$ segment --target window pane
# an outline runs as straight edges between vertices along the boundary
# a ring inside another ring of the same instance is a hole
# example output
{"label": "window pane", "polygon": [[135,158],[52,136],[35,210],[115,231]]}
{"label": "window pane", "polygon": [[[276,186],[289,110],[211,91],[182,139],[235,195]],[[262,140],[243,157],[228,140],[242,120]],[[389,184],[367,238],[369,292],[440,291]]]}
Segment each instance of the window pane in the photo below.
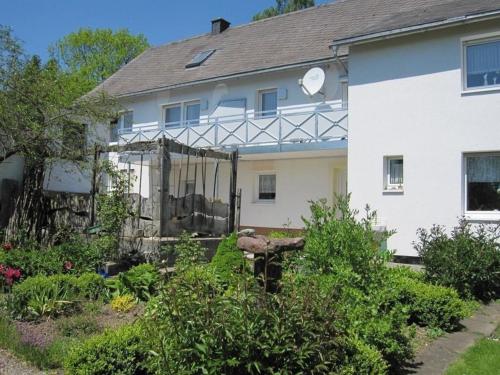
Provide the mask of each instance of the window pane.
{"label": "window pane", "polygon": [[113,142],[117,142],[118,140],[118,119],[115,119],[111,121],[110,126],[110,141]]}
{"label": "window pane", "polygon": [[467,211],[496,211],[500,210],[500,155],[487,155],[483,156],[471,156],[467,157]]}
{"label": "window pane", "polygon": [[181,121],[181,111],[180,106],[175,106],[177,107],[169,107],[165,109],[165,120],[166,126],[179,126]]}
{"label": "window pane", "polygon": [[399,185],[403,184],[403,160],[401,159],[393,159],[389,160],[389,171],[390,179],[389,184],[394,185]]}
{"label": "window pane", "polygon": [[272,91],[268,92],[265,92],[261,93],[261,111],[263,116],[275,116],[277,112],[277,91]]}
{"label": "window pane", "polygon": [[200,112],[200,105],[201,104],[198,103],[194,104],[190,104],[186,105],[185,116],[186,122],[188,126],[193,125],[197,125],[199,124]]}
{"label": "window pane", "polygon": [[274,200],[276,196],[276,176],[274,175],[259,175],[259,200]]}
{"label": "window pane", "polygon": [[128,132],[132,131],[133,123],[133,112],[131,111],[127,111],[129,112],[125,112],[122,116],[122,128],[124,132]]}
{"label": "window pane", "polygon": [[474,87],[491,86],[500,84],[500,41],[493,41],[474,45],[466,46],[467,62],[467,87],[471,88]]}

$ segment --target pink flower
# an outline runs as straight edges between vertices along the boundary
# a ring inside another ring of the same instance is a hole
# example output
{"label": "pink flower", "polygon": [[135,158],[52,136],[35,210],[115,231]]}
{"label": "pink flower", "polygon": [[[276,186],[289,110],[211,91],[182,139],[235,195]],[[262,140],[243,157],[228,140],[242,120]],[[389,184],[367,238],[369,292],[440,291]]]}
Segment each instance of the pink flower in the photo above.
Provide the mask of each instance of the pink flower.
{"label": "pink flower", "polygon": [[73,269],[73,263],[70,261],[65,261],[64,264],[64,269],[68,271],[72,269]]}

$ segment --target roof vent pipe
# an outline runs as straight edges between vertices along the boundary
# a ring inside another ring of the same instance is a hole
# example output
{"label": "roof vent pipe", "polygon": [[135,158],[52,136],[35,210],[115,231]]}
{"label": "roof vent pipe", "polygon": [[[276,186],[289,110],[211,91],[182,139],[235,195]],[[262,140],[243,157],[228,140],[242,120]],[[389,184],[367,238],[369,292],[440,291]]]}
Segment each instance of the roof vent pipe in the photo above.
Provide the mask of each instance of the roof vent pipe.
{"label": "roof vent pipe", "polygon": [[212,23],[212,35],[215,35],[220,34],[229,28],[230,24],[231,23],[222,18],[218,18],[211,21]]}

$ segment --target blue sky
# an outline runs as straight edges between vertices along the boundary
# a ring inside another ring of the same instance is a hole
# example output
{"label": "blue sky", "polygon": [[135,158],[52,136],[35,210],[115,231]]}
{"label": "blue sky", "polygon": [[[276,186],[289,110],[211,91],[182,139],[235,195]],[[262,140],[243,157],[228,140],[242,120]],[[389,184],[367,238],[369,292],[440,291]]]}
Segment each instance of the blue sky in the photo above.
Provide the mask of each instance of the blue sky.
{"label": "blue sky", "polygon": [[[0,24],[12,27],[16,36],[23,41],[25,50],[31,54],[39,54],[44,60],[48,56],[47,47],[63,36],[82,27],[119,29],[127,28],[133,33],[143,33],[152,45],[157,45],[210,31],[210,19],[223,17],[235,25],[249,22],[255,13],[274,4],[274,0],[137,0],[0,0]],[[324,3],[328,0],[316,0],[316,4]]]}

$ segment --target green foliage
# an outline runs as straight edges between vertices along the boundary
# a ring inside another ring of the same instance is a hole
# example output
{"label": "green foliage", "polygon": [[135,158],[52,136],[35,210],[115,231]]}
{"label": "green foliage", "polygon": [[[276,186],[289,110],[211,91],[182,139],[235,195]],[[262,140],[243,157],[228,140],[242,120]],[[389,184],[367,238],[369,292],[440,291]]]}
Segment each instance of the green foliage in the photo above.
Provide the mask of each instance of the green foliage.
{"label": "green foliage", "polygon": [[372,224],[376,219],[376,213],[367,208],[365,217],[360,220],[356,218],[358,212],[349,208],[350,195],[346,197],[338,197],[337,203],[331,207],[327,205],[325,199],[317,202],[311,202],[311,219],[304,219],[306,232],[306,243],[303,254],[304,262],[303,266],[308,273],[332,273],[339,268],[348,268],[360,276],[359,281],[360,285],[366,287],[382,274],[390,254],[380,250],[381,243],[393,233],[387,232],[376,233],[372,228]]}
{"label": "green foliage", "polygon": [[20,284],[16,284],[12,289],[12,294],[9,298],[9,309],[12,315],[17,318],[28,319],[38,319],[44,316],[55,316],[73,311],[79,307],[79,302],[84,299],[96,298],[104,292],[104,281],[99,275],[93,274],[84,274],[79,277],[66,274],[56,274],[58,275],[46,276],[40,275],[28,278]]}
{"label": "green foliage", "polygon": [[78,31],[68,34],[49,49],[51,56],[57,60],[67,72],[76,77],[78,82],[81,87],[81,94],[86,93],[110,76],[146,49],[149,45],[145,36],[141,34],[134,36],[126,29],[114,31],[110,29],[99,29],[81,28]]}
{"label": "green foliage", "polygon": [[461,220],[458,226],[453,229],[451,234],[447,234],[444,228],[439,226],[433,226],[430,230],[418,229],[418,240],[415,246],[425,266],[425,277],[428,281],[455,288],[463,298],[475,298],[486,301],[498,298],[500,294],[500,245],[498,241],[500,232],[500,226],[490,226],[480,225],[475,228],[465,220]]}
{"label": "green foliage", "polygon": [[237,234],[234,233],[223,239],[219,245],[215,254],[210,263],[215,272],[222,281],[229,283],[234,277],[234,275],[239,274],[246,268],[246,262],[242,251],[237,248]]}
{"label": "green foliage", "polygon": [[131,204],[127,198],[127,194],[129,189],[129,179],[126,173],[120,171],[113,163],[108,160],[104,160],[98,167],[99,172],[104,173],[112,183],[112,187],[110,191],[97,195],[97,215],[102,235],[94,242],[98,252],[107,258],[118,258],[119,237],[125,221],[127,218],[131,217]]}
{"label": "green foliage", "polygon": [[347,337],[338,325],[339,317],[335,308],[335,298],[333,294],[321,293],[318,283],[311,279],[304,287],[296,288],[293,283],[275,295],[263,294],[252,281],[238,286],[228,293],[214,282],[210,274],[210,267],[196,266],[189,270],[195,273],[186,280],[186,274],[181,274],[173,278],[158,297],[150,302],[145,323],[149,345],[155,354],[149,361],[150,372],[161,374],[194,373],[221,374],[322,373],[365,373],[385,374],[386,366],[380,355],[368,347]]}
{"label": "green foliage", "polygon": [[119,274],[118,279],[120,284],[120,294],[131,294],[140,300],[147,301],[154,295],[155,295],[159,286],[160,278],[160,274],[158,270],[154,265],[145,263],[132,268],[126,272]]}
{"label": "green foliage", "polygon": [[415,278],[409,277],[399,270],[391,270],[394,277],[393,281],[395,286],[398,290],[399,295],[398,300],[409,309],[410,318],[409,322],[414,323],[434,329],[438,328],[445,331],[451,331],[458,328],[460,320],[466,316],[467,312],[467,306],[460,298],[458,294],[455,290],[450,288],[426,283]]}
{"label": "green foliage", "polygon": [[112,299],[110,303],[112,308],[117,311],[122,312],[127,312],[133,309],[136,305],[136,300],[134,296],[129,294],[127,294],[123,295],[117,296]]}
{"label": "green foliage", "polygon": [[46,168],[53,162],[62,158],[70,162],[75,162],[84,169],[85,162],[81,161],[85,146],[82,142],[79,147],[75,147],[75,139],[82,139],[82,118],[87,124],[87,133],[96,134],[92,124],[105,123],[116,114],[117,102],[103,92],[92,96],[82,97],[81,87],[76,84],[73,76],[62,71],[53,59],[44,64],[39,57],[24,54],[18,41],[13,37],[10,29],[0,27],[0,142],[2,146],[0,161],[11,155],[19,155],[25,157],[23,192],[17,204],[19,211],[12,226],[18,230],[24,230],[29,238],[44,239],[52,233],[47,230],[46,213],[50,209],[49,200],[43,193]]}
{"label": "green foliage", "polygon": [[94,375],[131,375],[146,374],[144,367],[145,360],[148,354],[142,343],[144,339],[144,333],[138,324],[129,326],[123,326],[113,331],[109,330],[105,331],[102,335],[92,337],[71,349],[66,359],[64,365],[65,371],[70,374],[81,375],[93,374]]}
{"label": "green foliage", "polygon": [[201,246],[200,242],[193,239],[190,236],[187,232],[183,232],[180,236],[178,241],[173,248],[174,254],[176,254],[176,258],[175,265],[177,270],[181,271],[193,265],[205,263],[207,261],[205,253],[206,253],[206,249]]}
{"label": "green foliage", "polygon": [[314,6],[315,4],[314,0],[276,0],[276,6],[267,8],[253,16],[253,21],[255,21],[295,11],[303,9]]}

